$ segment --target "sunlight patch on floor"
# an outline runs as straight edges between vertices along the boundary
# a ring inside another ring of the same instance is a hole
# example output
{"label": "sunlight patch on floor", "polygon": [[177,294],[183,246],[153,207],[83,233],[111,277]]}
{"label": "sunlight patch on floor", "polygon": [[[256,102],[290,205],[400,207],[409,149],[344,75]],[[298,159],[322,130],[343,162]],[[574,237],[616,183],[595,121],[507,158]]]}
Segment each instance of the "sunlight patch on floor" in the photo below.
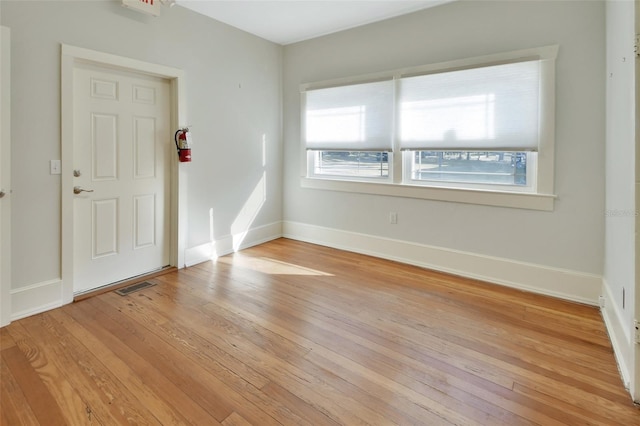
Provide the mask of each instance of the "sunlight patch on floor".
{"label": "sunlight patch on floor", "polygon": [[320,276],[334,276],[331,274],[316,270],[289,263],[263,257],[259,258],[255,257],[241,256],[236,255],[232,257],[226,257],[218,258],[217,262],[223,263],[238,267],[242,267],[266,274],[279,275],[297,275]]}

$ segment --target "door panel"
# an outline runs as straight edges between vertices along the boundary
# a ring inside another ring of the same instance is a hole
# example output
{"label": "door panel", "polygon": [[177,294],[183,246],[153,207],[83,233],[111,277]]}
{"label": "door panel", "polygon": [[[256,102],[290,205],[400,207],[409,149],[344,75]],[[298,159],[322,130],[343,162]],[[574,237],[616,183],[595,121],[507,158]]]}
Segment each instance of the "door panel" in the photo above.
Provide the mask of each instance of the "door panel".
{"label": "door panel", "polygon": [[134,117],[134,179],[152,178],[155,176],[156,156],[156,146],[154,138],[156,126],[155,119],[150,117]]}
{"label": "door panel", "polygon": [[134,212],[134,234],[135,238],[134,245],[134,249],[140,249],[146,247],[153,246],[155,242],[156,217],[157,217],[155,198],[155,194],[139,195],[135,197]]}
{"label": "door panel", "polygon": [[117,180],[118,160],[117,156],[118,150],[117,128],[117,115],[98,114],[92,113],[91,118],[91,129],[92,151],[91,149],[92,162],[93,180]]}
{"label": "door panel", "polygon": [[118,206],[118,199],[109,199],[105,200],[92,200],[92,240],[93,242],[92,259],[96,259],[102,257],[117,254],[118,248],[118,215],[119,211]]}
{"label": "door panel", "polygon": [[76,66],[74,75],[74,186],[84,190],[74,196],[74,293],[83,292],[161,268],[169,264],[169,161],[171,134],[169,127],[169,83],[165,80],[118,71],[113,71],[87,65]]}

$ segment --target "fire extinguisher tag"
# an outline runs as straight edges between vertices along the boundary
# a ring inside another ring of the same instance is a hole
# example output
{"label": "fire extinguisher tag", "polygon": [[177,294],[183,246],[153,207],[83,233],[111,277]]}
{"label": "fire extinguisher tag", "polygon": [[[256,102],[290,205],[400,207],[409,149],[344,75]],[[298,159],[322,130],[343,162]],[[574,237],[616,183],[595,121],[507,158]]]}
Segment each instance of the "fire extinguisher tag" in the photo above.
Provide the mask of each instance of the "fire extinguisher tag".
{"label": "fire extinguisher tag", "polygon": [[188,130],[186,133],[186,148],[191,148],[192,146],[192,139],[191,134]]}

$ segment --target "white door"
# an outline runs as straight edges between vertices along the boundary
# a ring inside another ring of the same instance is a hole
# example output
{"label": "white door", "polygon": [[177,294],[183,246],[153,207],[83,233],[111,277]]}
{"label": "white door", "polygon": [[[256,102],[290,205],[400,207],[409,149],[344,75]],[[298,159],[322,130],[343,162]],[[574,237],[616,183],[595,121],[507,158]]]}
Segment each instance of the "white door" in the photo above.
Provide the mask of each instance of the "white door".
{"label": "white door", "polygon": [[10,254],[11,231],[10,224],[10,193],[11,189],[10,177],[10,106],[10,30],[6,27],[0,27],[0,100],[0,201],[0,327],[9,324],[11,312],[11,299],[10,289],[11,285]]}
{"label": "white door", "polygon": [[74,213],[74,293],[86,291],[159,269],[169,264],[169,157],[171,151],[169,82],[162,79],[87,65],[78,65],[74,72]]}

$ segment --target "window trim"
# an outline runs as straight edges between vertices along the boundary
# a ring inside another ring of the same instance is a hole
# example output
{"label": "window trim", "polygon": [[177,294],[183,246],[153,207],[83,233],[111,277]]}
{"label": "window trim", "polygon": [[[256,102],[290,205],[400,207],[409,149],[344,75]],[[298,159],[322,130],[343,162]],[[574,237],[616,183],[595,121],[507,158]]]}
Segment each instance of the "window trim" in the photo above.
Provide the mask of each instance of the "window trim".
{"label": "window trim", "polygon": [[[554,195],[555,117],[555,62],[559,49],[557,45],[492,54],[389,71],[301,84],[301,144],[301,186],[305,188],[401,197],[528,209],[547,211],[553,211],[556,195]],[[308,175],[307,151],[304,138],[305,132],[304,93],[308,90],[369,82],[392,78],[397,82],[403,77],[459,70],[527,60],[542,60],[540,102],[541,108],[539,116],[540,130],[535,188],[533,192],[519,192],[515,191],[475,188],[471,186],[465,188],[442,185],[413,185],[404,181],[403,160],[397,133],[394,138],[393,164],[390,164],[391,183],[386,182],[342,180]]]}
{"label": "window trim", "polygon": [[316,178],[309,178],[304,176],[300,178],[301,188],[365,194],[398,197],[481,205],[545,211],[553,211],[554,203],[557,196],[552,194],[500,191],[494,190],[459,188],[429,186],[375,182],[370,182]]}

